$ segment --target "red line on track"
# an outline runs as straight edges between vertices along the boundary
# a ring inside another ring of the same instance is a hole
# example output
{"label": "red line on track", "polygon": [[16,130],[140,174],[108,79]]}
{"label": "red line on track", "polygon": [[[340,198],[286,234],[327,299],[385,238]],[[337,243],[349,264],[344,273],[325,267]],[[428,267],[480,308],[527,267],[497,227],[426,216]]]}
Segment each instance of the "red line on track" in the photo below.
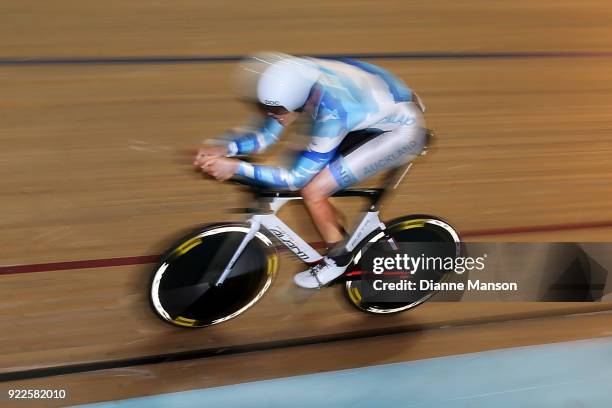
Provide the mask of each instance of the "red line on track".
{"label": "red line on track", "polygon": [[[387,271],[380,274],[378,275],[393,276],[409,276],[410,274],[409,272],[405,271]],[[346,274],[346,276],[352,277],[353,276],[358,276],[368,273],[361,270],[357,270],[359,271],[353,271]]]}
{"label": "red line on track", "polygon": [[71,261],[23,265],[7,266],[0,267],[0,275],[39,272],[66,270],[95,268],[143,264],[154,263],[159,259],[159,255],[146,255],[144,256],[139,256],[116,258]]}
{"label": "red line on track", "polygon": [[[0,266],[0,275],[18,274],[25,273],[95,268],[156,263],[160,255],[145,255],[139,256],[86,260],[67,261],[61,262],[33,264],[6,266]],[[595,229],[612,227],[612,221],[595,221],[597,222],[575,223],[544,225],[474,230],[462,232],[460,237],[477,237],[507,235],[526,233],[548,232],[587,229]],[[322,242],[312,242],[311,245],[316,248],[324,247]]]}

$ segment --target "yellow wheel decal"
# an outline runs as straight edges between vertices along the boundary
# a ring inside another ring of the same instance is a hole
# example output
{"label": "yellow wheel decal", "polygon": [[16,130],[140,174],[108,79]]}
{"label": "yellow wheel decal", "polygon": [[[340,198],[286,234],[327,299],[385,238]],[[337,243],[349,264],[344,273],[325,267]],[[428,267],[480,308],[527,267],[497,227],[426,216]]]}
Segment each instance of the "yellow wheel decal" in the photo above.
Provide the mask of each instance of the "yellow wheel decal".
{"label": "yellow wheel decal", "polygon": [[178,257],[183,255],[196,246],[202,243],[202,239],[198,237],[196,237],[184,243],[175,250],[173,255]]}
{"label": "yellow wheel decal", "polygon": [[268,264],[267,275],[273,278],[275,277],[277,270],[278,258],[276,253],[271,253],[268,257]]}
{"label": "yellow wheel decal", "polygon": [[392,230],[394,230],[394,231],[398,229],[400,230],[416,228],[421,228],[425,227],[426,220],[424,219],[415,219],[413,220],[405,221],[399,224],[392,226]]}
{"label": "yellow wheel decal", "polygon": [[187,318],[180,316],[179,316],[174,319],[174,322],[179,325],[190,327],[195,325],[196,321],[197,320]]}
{"label": "yellow wheel decal", "polygon": [[357,305],[360,303],[362,298],[358,288],[354,287],[349,291],[349,296],[352,302]]}

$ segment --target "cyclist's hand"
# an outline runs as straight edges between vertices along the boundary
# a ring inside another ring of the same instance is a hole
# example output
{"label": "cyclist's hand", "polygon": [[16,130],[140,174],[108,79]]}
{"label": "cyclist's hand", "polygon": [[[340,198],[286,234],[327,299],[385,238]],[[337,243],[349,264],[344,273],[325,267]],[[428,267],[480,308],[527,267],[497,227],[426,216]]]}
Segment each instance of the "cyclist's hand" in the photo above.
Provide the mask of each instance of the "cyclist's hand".
{"label": "cyclist's hand", "polygon": [[208,147],[203,147],[199,149],[193,162],[194,166],[201,167],[204,163],[205,160],[214,157],[223,157],[228,154],[226,146],[206,146]]}
{"label": "cyclist's hand", "polygon": [[220,157],[213,157],[205,159],[200,167],[202,171],[210,175],[218,180],[223,181],[227,180],[234,176],[238,170],[241,161],[235,159]]}

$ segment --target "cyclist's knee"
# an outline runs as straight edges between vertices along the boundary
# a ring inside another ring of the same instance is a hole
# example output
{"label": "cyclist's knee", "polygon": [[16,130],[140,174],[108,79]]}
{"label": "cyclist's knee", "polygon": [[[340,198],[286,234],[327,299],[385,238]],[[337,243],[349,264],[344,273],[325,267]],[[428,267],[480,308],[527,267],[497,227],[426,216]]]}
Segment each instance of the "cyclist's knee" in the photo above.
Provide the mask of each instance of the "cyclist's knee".
{"label": "cyclist's knee", "polygon": [[324,201],[340,188],[328,168],[327,168],[318,174],[307,184],[300,190],[302,196],[305,202],[315,203]]}
{"label": "cyclist's knee", "polygon": [[327,199],[329,195],[321,185],[314,180],[302,188],[300,192],[305,202],[315,203],[323,201]]}

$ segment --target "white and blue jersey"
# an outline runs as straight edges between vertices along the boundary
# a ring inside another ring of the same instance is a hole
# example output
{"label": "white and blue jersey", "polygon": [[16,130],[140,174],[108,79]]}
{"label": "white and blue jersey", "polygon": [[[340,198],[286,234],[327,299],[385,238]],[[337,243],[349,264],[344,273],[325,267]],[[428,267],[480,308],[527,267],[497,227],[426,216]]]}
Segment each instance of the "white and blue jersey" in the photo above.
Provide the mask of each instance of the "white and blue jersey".
{"label": "white and blue jersey", "polygon": [[[380,67],[360,61],[345,59],[338,60],[310,59],[317,65],[321,75],[305,108],[305,113],[311,116],[310,141],[306,149],[300,154],[292,168],[257,165],[241,162],[238,174],[266,187],[296,190],[305,186],[312,178],[329,165],[330,170],[342,188],[362,180],[365,174],[360,168],[369,166],[368,159],[363,157],[355,161],[362,167],[352,166],[336,156],[340,143],[354,131],[373,128],[388,132],[398,129],[411,129],[423,123],[419,112],[411,102],[414,94],[404,83]],[[269,117],[259,124],[246,129],[228,145],[228,156],[242,155],[260,152],[277,141],[284,128],[276,119]],[[413,142],[408,148],[408,139],[398,135],[394,143],[379,144],[381,149],[386,146],[387,151],[366,155],[374,160],[384,160],[388,157],[398,158],[390,166],[417,155],[423,144]],[[407,153],[398,156],[396,151]]]}

